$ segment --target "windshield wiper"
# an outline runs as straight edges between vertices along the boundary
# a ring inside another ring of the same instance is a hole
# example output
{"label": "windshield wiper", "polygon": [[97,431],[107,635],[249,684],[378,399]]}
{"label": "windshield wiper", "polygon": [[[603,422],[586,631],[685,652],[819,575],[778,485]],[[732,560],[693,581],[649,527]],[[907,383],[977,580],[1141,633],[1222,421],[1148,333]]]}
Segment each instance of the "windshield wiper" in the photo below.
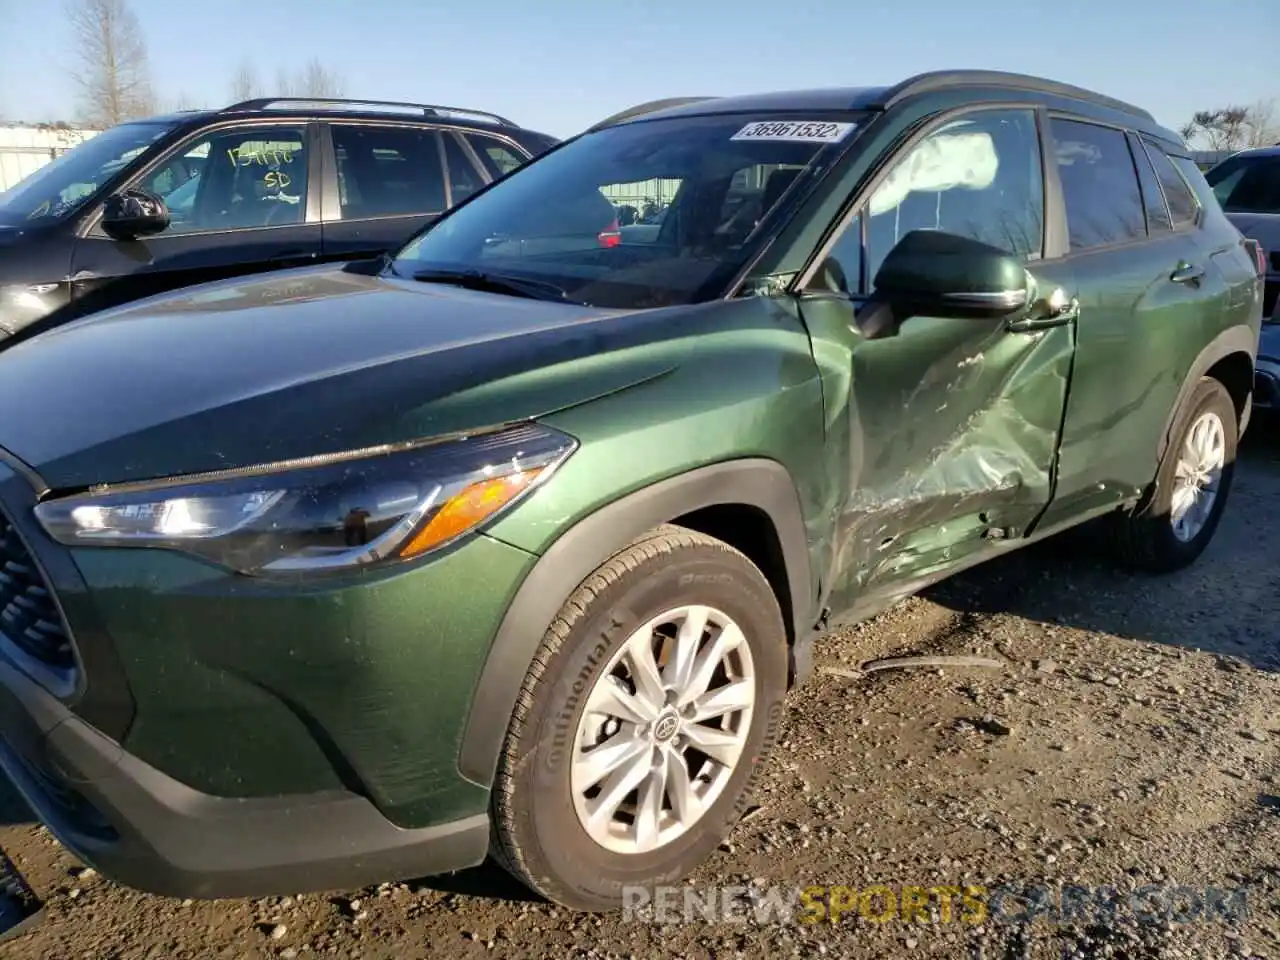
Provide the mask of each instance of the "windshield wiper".
{"label": "windshield wiper", "polygon": [[570,299],[562,288],[550,282],[500,274],[488,273],[477,270],[422,269],[411,275],[417,281],[451,284],[474,290],[498,293],[542,300],[551,300],[579,304],[581,302]]}

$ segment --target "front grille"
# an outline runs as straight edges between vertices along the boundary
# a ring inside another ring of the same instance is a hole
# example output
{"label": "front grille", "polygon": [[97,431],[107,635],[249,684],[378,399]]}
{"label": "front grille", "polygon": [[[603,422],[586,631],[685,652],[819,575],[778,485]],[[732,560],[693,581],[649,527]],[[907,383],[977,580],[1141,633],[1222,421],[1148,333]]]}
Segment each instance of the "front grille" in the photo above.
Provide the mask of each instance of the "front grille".
{"label": "front grille", "polygon": [[1280,282],[1266,282],[1264,289],[1263,318],[1270,318],[1275,311],[1278,299],[1280,299]]}
{"label": "front grille", "polygon": [[0,634],[25,653],[54,668],[69,669],[74,668],[74,658],[69,637],[48,585],[13,524],[0,512]]}

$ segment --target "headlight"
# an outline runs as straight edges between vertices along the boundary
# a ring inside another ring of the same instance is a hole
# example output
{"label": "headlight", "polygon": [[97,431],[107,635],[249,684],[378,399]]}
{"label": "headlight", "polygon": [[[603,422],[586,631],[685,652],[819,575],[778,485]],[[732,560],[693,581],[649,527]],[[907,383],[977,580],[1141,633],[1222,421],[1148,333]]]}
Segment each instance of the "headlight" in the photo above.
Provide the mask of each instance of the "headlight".
{"label": "headlight", "polygon": [[53,499],[35,506],[37,519],[52,538],[69,546],[162,547],[194,554],[247,574],[350,568],[381,561],[392,562],[416,557],[456,540],[508,508],[547,476],[577,448],[573,438],[539,425],[526,425],[500,432],[415,445],[401,445],[362,451],[342,457],[268,465],[237,471],[145,483],[96,488],[85,494]]}

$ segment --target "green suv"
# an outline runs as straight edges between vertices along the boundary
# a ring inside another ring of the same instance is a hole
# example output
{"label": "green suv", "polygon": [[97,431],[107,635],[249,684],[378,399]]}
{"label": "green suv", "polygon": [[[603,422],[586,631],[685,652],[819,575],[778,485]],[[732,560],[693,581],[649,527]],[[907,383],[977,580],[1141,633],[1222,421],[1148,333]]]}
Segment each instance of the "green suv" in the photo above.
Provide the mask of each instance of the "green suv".
{"label": "green suv", "polygon": [[[666,101],[614,116],[476,193],[383,262],[300,269],[194,287],[85,318],[12,346],[0,364],[0,762],[43,821],[75,853],[121,883],[180,897],[256,896],[359,885],[468,868],[492,855],[537,892],[576,909],[612,909],[625,885],[673,882],[705,859],[736,821],[780,727],[786,691],[808,672],[815,640],[951,573],[1094,519],[1130,565],[1165,572],[1192,562],[1214,534],[1230,488],[1236,443],[1248,420],[1263,287],[1254,254],[1224,216],[1180,139],[1139,109],[1071,86],[1001,73],[944,72],[873,88]],[[649,197],[665,206],[655,230],[627,231],[616,212]]]}

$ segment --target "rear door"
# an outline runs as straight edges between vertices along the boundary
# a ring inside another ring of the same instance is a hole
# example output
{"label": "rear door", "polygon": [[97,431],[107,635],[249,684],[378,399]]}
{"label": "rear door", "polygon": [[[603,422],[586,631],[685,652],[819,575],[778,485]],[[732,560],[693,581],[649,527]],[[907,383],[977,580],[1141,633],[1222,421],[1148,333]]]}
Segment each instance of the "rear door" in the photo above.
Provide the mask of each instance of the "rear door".
{"label": "rear door", "polygon": [[332,121],[325,125],[326,151],[326,187],[322,205],[324,257],[332,261],[367,258],[396,249],[452,205],[484,185],[487,178],[477,158],[450,129],[422,125]]}
{"label": "rear door", "polygon": [[1157,472],[1158,442],[1187,371],[1198,353],[1218,330],[1230,295],[1227,283],[1198,236],[1203,210],[1169,161],[1151,167],[1152,158],[1139,139],[1118,128],[1067,115],[1059,115],[1050,120],[1069,233],[1070,259],[1079,283],[1080,320],[1077,353],[1064,427],[1057,496],[1046,523],[1141,494]]}
{"label": "rear door", "polygon": [[100,210],[87,220],[71,257],[72,294],[79,310],[94,310],[183,286],[242,274],[314,263],[321,253],[318,182],[319,162],[314,124],[276,121],[227,124],[194,134],[147,166],[126,184],[153,192],[165,200],[171,215],[170,226],[160,234],[129,241],[111,239],[100,226]]}

